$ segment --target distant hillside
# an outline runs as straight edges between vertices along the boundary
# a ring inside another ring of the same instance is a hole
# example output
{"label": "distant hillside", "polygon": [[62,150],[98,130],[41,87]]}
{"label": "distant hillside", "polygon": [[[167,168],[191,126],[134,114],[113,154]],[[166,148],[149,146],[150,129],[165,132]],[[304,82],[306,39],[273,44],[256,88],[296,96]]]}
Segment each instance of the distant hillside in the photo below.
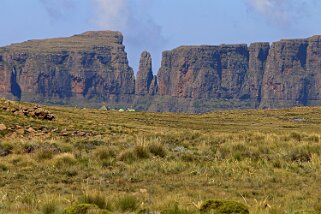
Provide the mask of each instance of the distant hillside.
{"label": "distant hillside", "polygon": [[250,45],[188,46],[179,47],[171,51],[164,51],[161,67],[157,75],[152,74],[152,56],[147,52],[142,53],[139,70],[135,81],[133,69],[129,66],[121,33],[109,31],[85,32],[68,38],[40,40],[33,40],[0,48],[0,97],[41,103],[98,107],[105,105],[121,108],[131,107],[145,111],[204,112],[220,109],[269,108],[299,106],[315,106],[321,105],[321,36],[315,36],[307,39],[283,40],[272,44],[266,43],[254,43]]}

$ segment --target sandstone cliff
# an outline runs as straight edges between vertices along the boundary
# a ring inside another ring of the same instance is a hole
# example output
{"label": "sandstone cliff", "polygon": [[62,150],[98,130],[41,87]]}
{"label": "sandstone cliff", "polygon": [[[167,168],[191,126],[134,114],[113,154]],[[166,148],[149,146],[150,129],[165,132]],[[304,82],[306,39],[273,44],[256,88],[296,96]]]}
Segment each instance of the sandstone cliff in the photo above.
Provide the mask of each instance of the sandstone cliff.
{"label": "sandstone cliff", "polygon": [[262,101],[260,105],[262,107],[285,107],[309,105],[320,105],[321,98],[320,94],[321,90],[321,36],[315,36],[308,39],[288,40],[283,40],[273,43],[268,57],[262,87]]}
{"label": "sandstone cliff", "polygon": [[[202,112],[215,109],[226,108],[254,107],[256,97],[255,92],[250,91],[245,95],[241,92],[246,85],[250,85],[252,80],[248,75],[249,67],[249,51],[247,45],[222,45],[220,46],[185,46],[177,48],[172,51],[167,51],[163,53],[163,58],[161,67],[158,74],[158,96],[172,97],[169,105],[176,106],[174,110],[194,112]],[[158,110],[164,108],[172,111],[174,106],[161,106],[152,108]],[[177,100],[173,102],[173,97]],[[231,102],[226,101],[231,100]]]}
{"label": "sandstone cliff", "polygon": [[0,78],[0,92],[2,96],[11,97],[25,101],[68,102],[86,102],[90,100],[116,102],[127,101],[126,95],[132,95],[134,92],[134,72],[128,65],[127,55],[122,44],[123,38],[121,34],[117,32],[106,31],[102,32],[89,32],[67,38],[57,39],[27,41],[23,43],[10,45],[1,50]]}
{"label": "sandstone cliff", "polygon": [[136,79],[135,81],[133,69],[129,66],[121,33],[109,31],[89,32],[67,38],[29,41],[0,48],[0,97],[25,101],[65,104],[97,107],[106,104],[112,107],[133,107],[139,110],[154,111],[205,112],[217,109],[288,107],[292,106],[321,105],[321,36],[316,36],[306,39],[282,40],[271,45],[267,43],[254,43],[250,45],[190,46],[182,46],[170,51],[164,51],[161,66],[156,76],[152,72],[152,56],[146,51],[142,53]]}
{"label": "sandstone cliff", "polygon": [[248,67],[248,59],[249,57],[247,45],[223,45],[221,46],[201,46],[181,47],[169,52],[164,52],[162,64],[161,68],[158,74],[159,88],[159,95],[164,96],[168,95],[170,96],[186,98],[194,98],[198,99],[203,98],[207,99],[226,98],[226,99],[239,97],[240,93]]}

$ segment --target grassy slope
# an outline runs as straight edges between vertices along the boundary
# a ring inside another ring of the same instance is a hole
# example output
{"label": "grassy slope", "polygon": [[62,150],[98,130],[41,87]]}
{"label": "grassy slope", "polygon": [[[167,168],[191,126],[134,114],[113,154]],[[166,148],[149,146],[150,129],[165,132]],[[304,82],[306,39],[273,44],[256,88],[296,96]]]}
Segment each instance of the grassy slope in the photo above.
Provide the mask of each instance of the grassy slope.
{"label": "grassy slope", "polygon": [[[17,125],[25,127],[31,126],[38,132],[19,134],[12,131],[1,133],[6,136],[0,138],[0,151],[10,148],[11,154],[0,158],[0,212],[15,213],[24,211],[32,213],[40,212],[47,206],[49,201],[55,201],[54,206],[62,208],[76,203],[82,195],[99,193],[112,203],[112,209],[119,210],[116,202],[121,195],[134,196],[142,207],[160,210],[172,202],[178,202],[183,207],[189,208],[191,213],[195,208],[195,204],[210,198],[228,199],[246,203],[252,213],[292,213],[296,211],[318,213],[321,209],[320,201],[321,155],[320,131],[321,127],[321,108],[300,108],[273,110],[224,111],[200,115],[161,113],[118,112],[68,108],[48,107],[50,111],[56,115],[56,121],[43,121],[16,115],[0,110],[0,122],[11,128]],[[80,136],[74,131],[81,131],[91,136]],[[299,122],[294,120],[305,118]],[[163,149],[167,155],[162,154]]]}

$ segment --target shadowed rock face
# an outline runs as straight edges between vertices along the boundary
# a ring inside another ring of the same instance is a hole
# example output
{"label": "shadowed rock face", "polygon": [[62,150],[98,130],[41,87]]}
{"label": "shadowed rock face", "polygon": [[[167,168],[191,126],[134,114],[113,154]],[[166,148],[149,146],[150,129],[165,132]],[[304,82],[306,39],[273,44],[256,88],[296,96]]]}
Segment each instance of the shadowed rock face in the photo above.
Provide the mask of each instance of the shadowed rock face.
{"label": "shadowed rock face", "polygon": [[162,62],[158,74],[154,76],[152,70],[152,56],[147,52],[142,52],[139,69],[135,82],[133,69],[129,66],[121,33],[109,31],[100,32],[88,32],[70,37],[44,40],[35,40],[0,48],[0,97],[25,101],[53,103],[98,107],[103,103],[108,105],[122,108],[133,107],[142,110],[152,111],[205,112],[218,109],[287,107],[307,105],[321,105],[321,36],[315,36],[307,39],[289,40],[282,40],[271,45],[267,43],[254,43],[249,46],[245,45],[197,46],[183,46],[170,51],[163,52]]}

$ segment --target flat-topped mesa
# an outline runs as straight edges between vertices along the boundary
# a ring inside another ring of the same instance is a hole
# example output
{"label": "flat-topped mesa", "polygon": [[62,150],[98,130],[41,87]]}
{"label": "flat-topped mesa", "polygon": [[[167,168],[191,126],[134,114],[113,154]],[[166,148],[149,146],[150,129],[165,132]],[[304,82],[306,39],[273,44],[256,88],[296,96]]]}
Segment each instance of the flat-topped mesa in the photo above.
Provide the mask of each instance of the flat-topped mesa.
{"label": "flat-topped mesa", "polygon": [[15,97],[20,100],[26,101],[47,102],[65,102],[78,104],[89,100],[97,102],[107,101],[111,102],[126,102],[130,100],[130,96],[134,94],[135,86],[134,73],[132,69],[128,64],[127,55],[122,44],[123,38],[120,32],[104,31],[99,32],[88,32],[70,37],[64,38],[41,40],[34,40],[8,46],[2,49],[2,57],[5,63],[0,69],[0,86],[0,95],[9,98]]}
{"label": "flat-topped mesa", "polygon": [[91,49],[95,47],[104,47],[125,48],[122,44],[123,40],[123,36],[120,32],[108,31],[90,31],[82,34],[78,34],[70,37],[61,38],[57,38],[37,40],[29,40],[25,42],[10,45],[5,48],[16,51],[20,50],[21,51],[26,51],[31,52],[35,51],[37,52],[41,50],[44,52],[65,51],[80,51],[88,49]]}

